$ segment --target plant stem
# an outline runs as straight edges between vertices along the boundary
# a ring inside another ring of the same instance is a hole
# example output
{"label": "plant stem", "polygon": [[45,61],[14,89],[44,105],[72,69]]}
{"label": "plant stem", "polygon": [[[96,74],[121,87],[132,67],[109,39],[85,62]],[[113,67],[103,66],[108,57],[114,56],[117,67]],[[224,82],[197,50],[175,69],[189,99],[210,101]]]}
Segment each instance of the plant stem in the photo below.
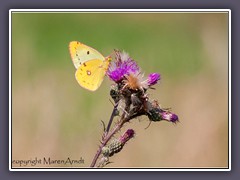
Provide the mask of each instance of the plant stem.
{"label": "plant stem", "polygon": [[119,102],[120,101],[117,101],[114,106],[114,108],[110,117],[110,120],[109,120],[107,128],[105,132],[105,135],[107,135],[109,131],[114,117],[116,113]]}
{"label": "plant stem", "polygon": [[[94,167],[98,158],[100,155],[103,147],[105,146],[112,136],[117,130],[119,128],[115,128],[116,130],[114,131],[113,129],[112,134],[111,132],[108,137],[108,134],[108,133],[110,129],[112,122],[116,113],[119,102],[120,101],[117,101],[114,106],[114,108],[110,117],[110,119],[107,126],[106,130],[105,130],[103,138],[102,143],[97,152],[95,155],[90,167]],[[119,130],[121,128],[120,126]],[[116,127],[118,127],[117,125]]]}
{"label": "plant stem", "polygon": [[95,167],[95,165],[99,156],[100,156],[102,149],[107,143],[116,132],[120,130],[123,125],[122,121],[119,122],[121,123],[118,123],[112,131],[106,136],[105,137],[103,141],[99,147],[99,148],[96,154],[95,155],[93,160],[90,166],[91,167]]}
{"label": "plant stem", "polygon": [[[129,112],[130,104],[127,103],[124,111],[120,119],[116,125],[112,130],[109,134],[109,132],[113,119],[119,103],[119,101],[115,103],[114,108],[110,117],[110,119],[107,128],[103,137],[103,139],[99,148],[96,153],[90,166],[91,167],[95,167],[97,161],[100,155],[101,155],[102,149],[108,142],[116,132],[117,132],[122,128],[123,124],[127,122],[136,117],[144,114],[144,112],[142,112],[129,116]],[[127,116],[124,115],[128,114],[127,115]]]}

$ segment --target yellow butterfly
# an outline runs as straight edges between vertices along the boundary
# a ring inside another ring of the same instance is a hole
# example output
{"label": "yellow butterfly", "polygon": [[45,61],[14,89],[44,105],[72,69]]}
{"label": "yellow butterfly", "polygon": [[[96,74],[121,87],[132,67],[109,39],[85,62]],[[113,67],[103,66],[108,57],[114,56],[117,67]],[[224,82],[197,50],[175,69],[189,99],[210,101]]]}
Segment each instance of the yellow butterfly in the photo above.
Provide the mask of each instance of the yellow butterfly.
{"label": "yellow butterfly", "polygon": [[69,43],[69,49],[72,60],[74,65],[77,70],[75,74],[75,77],[79,84],[81,86],[91,91],[94,91],[98,89],[101,84],[108,69],[110,64],[111,58],[110,56],[106,57],[106,58],[100,53],[96,50],[84,44],[77,41],[73,41]]}

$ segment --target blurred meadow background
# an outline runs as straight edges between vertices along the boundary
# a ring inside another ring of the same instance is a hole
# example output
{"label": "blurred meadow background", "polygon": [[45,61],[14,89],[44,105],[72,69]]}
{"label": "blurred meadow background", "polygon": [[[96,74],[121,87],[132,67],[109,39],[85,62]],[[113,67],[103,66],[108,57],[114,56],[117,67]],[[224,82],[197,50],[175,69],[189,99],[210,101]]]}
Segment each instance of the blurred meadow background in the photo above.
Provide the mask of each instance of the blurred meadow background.
{"label": "blurred meadow background", "polygon": [[[89,167],[98,147],[103,130],[101,121],[108,122],[113,106],[110,101],[109,91],[111,83],[107,76],[100,88],[95,92],[88,91],[80,87],[75,79],[75,70],[69,54],[68,45],[70,41],[76,40],[94,48],[107,57],[115,49],[125,50],[138,64],[146,75],[153,72],[161,73],[161,79],[155,90],[149,90],[150,98],[158,100],[161,107],[170,108],[179,116],[180,122],[175,125],[164,121],[158,122],[152,122],[149,128],[145,129],[149,123],[148,117],[141,117],[132,121],[125,128],[133,128],[136,132],[135,138],[129,141],[120,153],[111,158],[112,163],[106,167],[146,167],[169,168],[224,168],[228,167],[228,13],[222,13],[66,13],[29,13],[12,13],[12,160],[24,160],[48,158],[55,160],[64,160],[68,158],[77,160],[83,158],[84,164],[65,165],[61,164],[46,165],[38,163],[35,167],[54,167],[58,166],[79,167]],[[19,163],[12,166],[19,167]]]}

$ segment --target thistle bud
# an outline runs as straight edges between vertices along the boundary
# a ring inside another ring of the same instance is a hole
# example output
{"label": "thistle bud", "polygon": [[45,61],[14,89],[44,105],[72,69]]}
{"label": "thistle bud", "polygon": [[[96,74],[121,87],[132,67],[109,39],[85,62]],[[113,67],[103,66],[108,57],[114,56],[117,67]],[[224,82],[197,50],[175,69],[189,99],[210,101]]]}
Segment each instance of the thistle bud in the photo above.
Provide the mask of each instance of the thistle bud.
{"label": "thistle bud", "polygon": [[114,155],[116,153],[120,152],[127,141],[131,139],[134,135],[135,133],[133,129],[129,129],[118,139],[116,139],[112,140],[110,144],[102,148],[102,153],[104,157],[110,157]]}
{"label": "thistle bud", "polygon": [[177,115],[169,111],[164,110],[166,109],[161,109],[157,102],[155,101],[152,102],[152,103],[148,101],[146,105],[147,111],[147,115],[150,121],[159,121],[164,120],[174,123],[178,122],[179,120]]}
{"label": "thistle bud", "polygon": [[167,111],[161,113],[163,121],[164,120],[165,120],[175,123],[179,121],[178,116],[176,114],[169,112],[165,112]]}

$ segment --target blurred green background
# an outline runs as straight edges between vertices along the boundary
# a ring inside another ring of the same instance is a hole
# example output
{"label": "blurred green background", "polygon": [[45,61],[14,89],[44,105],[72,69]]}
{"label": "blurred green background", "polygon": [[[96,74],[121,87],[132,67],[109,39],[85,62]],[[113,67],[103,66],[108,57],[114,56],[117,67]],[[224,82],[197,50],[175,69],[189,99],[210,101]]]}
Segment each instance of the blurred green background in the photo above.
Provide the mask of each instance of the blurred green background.
{"label": "blurred green background", "polygon": [[[136,137],[128,143],[120,153],[111,158],[112,163],[107,167],[198,167],[228,167],[228,13],[223,13],[12,13],[12,160],[19,160],[40,159],[44,157],[54,159],[77,159],[84,158],[84,164],[75,164],[74,167],[88,167],[98,147],[102,132],[101,120],[107,122],[109,118],[113,107],[109,100],[109,90],[112,82],[106,77],[100,88],[95,92],[90,92],[80,87],[75,79],[75,70],[68,51],[68,45],[70,41],[77,40],[96,49],[106,56],[113,52],[113,49],[125,50],[139,65],[146,75],[152,72],[159,72],[162,78],[156,89],[149,91],[150,97],[158,100],[162,107],[169,108],[179,116],[181,122],[176,125],[166,122],[153,122],[147,130],[149,120],[145,117],[141,117],[128,124],[124,129],[133,128],[136,132]],[[38,164],[37,167],[52,167],[65,165],[50,165]],[[13,164],[14,167],[19,165]]]}

